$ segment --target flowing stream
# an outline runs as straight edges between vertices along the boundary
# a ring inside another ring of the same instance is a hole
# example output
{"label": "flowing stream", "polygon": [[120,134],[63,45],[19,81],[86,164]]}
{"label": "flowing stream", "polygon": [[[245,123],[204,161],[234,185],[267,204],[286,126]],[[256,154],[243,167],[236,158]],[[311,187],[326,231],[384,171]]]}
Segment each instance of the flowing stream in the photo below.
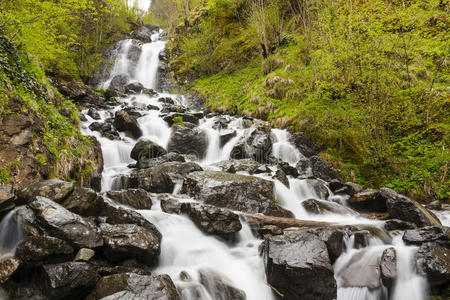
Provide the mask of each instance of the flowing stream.
{"label": "flowing stream", "polygon": [[[204,299],[217,299],[205,289],[198,274],[206,270],[214,272],[226,277],[236,287],[246,292],[248,300],[275,299],[274,294],[266,283],[263,261],[258,252],[261,241],[254,237],[246,223],[240,233],[237,242],[230,244],[202,233],[188,217],[163,213],[158,201],[151,210],[139,211],[143,216],[156,225],[163,235],[160,261],[155,273],[165,273],[171,276],[185,300]],[[378,300],[387,299],[387,290],[381,285],[370,289],[365,286],[348,286],[344,275],[350,270],[357,272],[379,272],[374,266],[378,264],[382,251],[389,247],[394,247],[398,254],[398,277],[391,300],[411,299],[416,300],[426,299],[427,284],[425,279],[416,274],[412,266],[417,248],[405,246],[398,237],[394,237],[389,245],[378,239],[371,240],[368,247],[357,249],[351,238],[347,240],[346,250],[334,264],[335,274],[338,285],[338,300]],[[366,219],[350,213],[346,214],[309,215],[300,203],[307,199],[331,200],[345,204],[345,199],[340,199],[330,193],[327,199],[313,188],[308,181],[289,177],[290,189],[275,179],[277,199],[283,207],[292,211],[297,218],[313,220],[328,221],[343,224],[363,224],[382,229],[381,222]],[[206,133],[208,140],[207,152],[204,159],[197,162],[205,169],[215,169],[211,164],[230,159],[231,151],[240,138],[251,133],[252,128],[245,128],[243,119],[229,116],[218,116],[200,120],[199,127]],[[167,149],[171,129],[156,110],[147,110],[148,105],[164,108],[157,98],[170,96],[177,105],[186,105],[189,101],[182,95],[169,94],[163,91],[157,91],[161,93],[155,97],[142,94],[119,99],[121,103],[133,107],[143,115],[138,121],[143,133],[143,138],[148,138]],[[155,36],[154,42],[143,45],[141,55],[134,74],[129,73],[127,54],[131,42],[127,39],[121,43],[111,78],[107,79],[101,87],[107,88],[113,76],[122,73],[128,74],[132,81],[138,81],[147,88],[158,89],[157,82],[159,60],[158,55],[166,45]],[[105,166],[102,185],[104,190],[118,188],[121,175],[131,173],[127,165],[133,162],[129,154],[137,141],[122,135],[122,139],[112,141],[103,137],[97,132],[90,131],[88,127],[94,120],[87,116],[88,120],[83,126],[84,134],[96,136],[102,145]],[[286,130],[272,129],[276,141],[273,146],[273,155],[294,166],[303,156],[289,141],[290,135]],[[220,135],[234,130],[237,134],[224,145],[220,145]],[[230,120],[227,130],[214,126],[220,117]],[[100,113],[103,120],[113,116],[118,107]],[[266,179],[274,180],[266,175],[258,175]],[[186,273],[193,278],[186,282]],[[174,193],[180,188],[176,187]]]}

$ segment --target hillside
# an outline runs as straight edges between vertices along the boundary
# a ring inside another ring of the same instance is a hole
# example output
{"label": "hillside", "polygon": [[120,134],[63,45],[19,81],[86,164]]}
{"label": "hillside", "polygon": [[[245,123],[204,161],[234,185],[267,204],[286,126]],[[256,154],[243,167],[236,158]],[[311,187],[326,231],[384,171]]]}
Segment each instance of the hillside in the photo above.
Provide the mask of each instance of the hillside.
{"label": "hillside", "polygon": [[[333,163],[348,179],[371,187],[388,186],[426,202],[435,199],[449,201],[450,187],[448,173],[449,145],[449,33],[449,1],[295,1],[253,1],[249,0],[231,1],[188,1],[183,10],[176,0],[156,0],[151,13],[152,21],[161,18],[172,29],[173,37],[169,45],[172,62],[173,78],[187,89],[201,96],[211,110],[235,113],[270,120],[275,126],[303,132],[326,149],[320,155]],[[179,7],[169,20],[162,12],[166,7]]]}

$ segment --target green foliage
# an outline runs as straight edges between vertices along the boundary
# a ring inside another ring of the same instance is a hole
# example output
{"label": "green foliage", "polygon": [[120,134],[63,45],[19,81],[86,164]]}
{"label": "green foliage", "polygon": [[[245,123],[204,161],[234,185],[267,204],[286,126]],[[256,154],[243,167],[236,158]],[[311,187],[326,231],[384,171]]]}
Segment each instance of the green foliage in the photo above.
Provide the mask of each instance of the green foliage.
{"label": "green foliage", "polygon": [[88,75],[96,67],[102,51],[125,32],[129,32],[138,21],[140,17],[136,9],[129,9],[125,1],[109,0],[68,0],[56,2],[52,0],[18,0],[12,1],[0,0],[0,27],[6,28],[9,37],[17,43],[25,46],[27,52],[37,59],[46,71],[66,71],[76,77],[80,75]]}
{"label": "green foliage", "polygon": [[11,179],[11,177],[7,169],[5,168],[0,168],[0,183],[9,183]]}
{"label": "green foliage", "polygon": [[[353,2],[343,1],[270,1],[248,0],[242,9],[236,1],[209,1],[201,15],[196,9],[191,13],[197,18],[195,23],[178,32],[175,42],[170,45],[176,79],[182,82],[194,78],[189,86],[205,99],[210,107],[220,111],[237,109],[239,113],[271,120],[274,125],[304,131],[319,144],[328,146],[327,158],[335,163],[349,179],[367,186],[388,186],[417,197],[440,199],[450,199],[450,185],[448,174],[450,131],[449,89],[450,83],[448,60],[450,47],[448,7],[437,0],[430,1],[412,0],[406,4],[387,2],[382,0]],[[268,45],[267,59],[262,58],[264,49],[259,45],[269,36],[274,37]],[[266,27],[264,36],[260,19],[275,25]]]}
{"label": "green foliage", "polygon": [[179,116],[175,117],[171,120],[173,120],[173,125],[171,126],[184,126],[183,116],[182,118],[182,116]]}

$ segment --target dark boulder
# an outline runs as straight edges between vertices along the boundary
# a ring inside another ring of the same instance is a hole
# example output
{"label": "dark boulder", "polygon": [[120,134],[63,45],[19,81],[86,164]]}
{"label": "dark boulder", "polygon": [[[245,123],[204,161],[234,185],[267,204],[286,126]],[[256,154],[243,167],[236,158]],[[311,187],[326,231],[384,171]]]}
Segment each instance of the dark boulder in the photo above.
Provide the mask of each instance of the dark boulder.
{"label": "dark boulder", "polygon": [[392,220],[387,220],[385,223],[384,228],[389,231],[397,230],[401,230],[416,229],[417,227],[415,224],[399,220],[395,219],[390,219]]}
{"label": "dark boulder", "polygon": [[261,213],[274,216],[284,216],[291,217],[292,215],[289,211],[285,211],[275,204],[274,193],[274,183],[257,177],[233,174],[222,172],[206,171],[204,172],[195,172],[188,175],[183,183],[182,193],[186,193],[195,198],[208,204],[212,205],[250,213]]}
{"label": "dark boulder", "polygon": [[182,154],[187,154],[194,155],[199,158],[203,158],[205,156],[207,148],[207,138],[204,132],[197,128],[192,129],[178,125],[173,127],[172,132],[168,146],[168,152],[176,152]]}
{"label": "dark boulder", "polygon": [[94,119],[95,120],[99,120],[101,119],[100,114],[97,112],[98,111],[92,108],[90,108],[87,113],[87,115]]}
{"label": "dark boulder", "polygon": [[82,262],[64,262],[66,263],[47,265],[43,266],[43,279],[41,288],[43,292],[45,292],[50,299],[70,299],[77,300],[82,299],[90,293],[95,286],[98,279],[98,276],[94,268],[90,264]]}
{"label": "dark boulder", "polygon": [[95,258],[90,260],[90,263],[96,268],[97,272],[100,276],[108,276],[117,274],[128,273],[134,273],[140,275],[151,275],[152,273],[150,266],[147,265],[140,262],[135,259],[131,259],[120,262],[112,263],[106,260],[102,259],[100,260]]}
{"label": "dark boulder", "polygon": [[148,139],[140,139],[133,148],[131,152],[131,158],[139,162],[144,162],[144,163],[150,159],[159,157],[164,155],[168,152],[162,147]]}
{"label": "dark boulder", "polygon": [[325,201],[313,199],[309,199],[302,202],[301,204],[306,211],[310,213],[318,215],[331,213],[335,214],[350,215],[357,215],[359,214],[349,208],[334,202],[329,201]]}
{"label": "dark boulder", "polygon": [[319,299],[328,300],[336,299],[337,295],[337,287],[332,266],[329,256],[326,243],[321,240],[317,235],[308,231],[291,231],[279,236],[270,237],[265,239],[263,248],[263,252],[265,267],[268,283],[283,295],[283,299],[297,299],[312,300]]}
{"label": "dark boulder", "polygon": [[167,162],[186,162],[186,159],[184,155],[173,152],[171,152],[164,155],[154,158],[146,160],[142,159],[134,166],[140,169],[151,169],[157,167],[157,166]]}
{"label": "dark boulder", "polygon": [[353,196],[364,191],[364,188],[355,183],[349,182],[347,182],[344,184],[336,180],[335,180],[331,182],[330,181],[329,186],[333,193],[338,194],[343,194],[351,196]]}
{"label": "dark boulder", "polygon": [[438,225],[441,225],[440,221],[433,213],[429,211],[420,204],[415,201],[403,196],[388,188],[383,188],[379,190],[379,195],[381,198],[386,200],[387,209],[391,219],[397,219],[408,222],[413,223],[419,227]]}
{"label": "dark boulder", "polygon": [[17,200],[18,204],[26,204],[32,201],[37,196],[45,197],[55,202],[59,203],[71,194],[74,189],[74,184],[69,182],[62,181],[57,179],[52,179],[45,181],[36,183],[25,188],[17,192],[18,199]]}
{"label": "dark boulder", "polygon": [[304,133],[300,132],[301,133],[295,133],[291,135],[291,143],[293,143],[300,152],[305,156],[309,158],[310,157],[318,154],[321,150],[316,144],[309,139],[308,139]]}
{"label": "dark boulder", "polygon": [[450,249],[436,243],[423,243],[420,247],[417,253],[416,264],[418,273],[427,277],[428,281],[432,287],[443,285],[442,286],[448,285],[450,282]]}
{"label": "dark boulder", "polygon": [[233,131],[225,133],[222,133],[219,138],[220,140],[220,147],[224,147],[228,142],[237,136],[237,133],[234,129]]}
{"label": "dark boulder", "polygon": [[100,209],[97,200],[98,195],[94,190],[87,188],[80,187],[76,187],[71,195],[60,204],[67,209],[73,213],[86,217],[91,216],[97,216]]}
{"label": "dark boulder", "polygon": [[125,92],[125,87],[128,83],[130,81],[130,77],[126,74],[120,74],[118,75],[117,75],[112,79],[110,83],[109,88],[110,89],[117,92],[121,94],[124,94]]}
{"label": "dark boulder", "polygon": [[343,180],[339,173],[336,171],[334,167],[331,163],[324,160],[320,157],[316,156],[312,156],[310,159],[311,163],[312,172],[314,176],[323,180],[327,181],[336,180],[344,182],[343,181]]}
{"label": "dark boulder", "polygon": [[107,197],[117,203],[135,208],[136,209],[151,209],[152,205],[152,200],[148,192],[142,189],[126,189],[128,190],[114,191],[110,191],[106,193]]}
{"label": "dark boulder", "polygon": [[272,178],[279,181],[283,184],[288,188],[290,188],[290,185],[289,180],[286,175],[282,170],[278,169],[275,174]]}
{"label": "dark boulder", "polygon": [[137,170],[132,173],[132,178],[133,186],[136,187],[141,188],[147,191],[157,193],[172,193],[176,184],[182,182],[183,180],[189,173],[203,170],[198,164],[191,162],[168,162],[157,166],[152,169]]}
{"label": "dark boulder", "polygon": [[258,162],[263,163],[269,162],[272,154],[273,138],[271,134],[270,127],[264,124],[262,124],[254,129],[251,134],[247,137],[242,137],[239,141],[233,148],[231,154],[231,158],[235,159],[239,159],[252,158]]}
{"label": "dark boulder", "polygon": [[34,266],[38,265],[59,263],[73,259],[74,252],[73,248],[66,242],[56,238],[45,236],[35,236],[33,237],[28,237],[17,246],[15,256],[21,260],[24,264]]}
{"label": "dark boulder", "polygon": [[209,269],[200,269],[199,272],[200,279],[200,283],[204,286],[213,299],[218,300],[245,300],[246,296],[245,292],[235,287],[231,281],[225,275],[219,274],[213,270]]}
{"label": "dark boulder", "polygon": [[243,228],[238,215],[226,209],[220,208],[210,205],[194,203],[183,203],[181,207],[181,211],[189,216],[192,221],[205,233],[218,236],[227,239],[231,238]]}
{"label": "dark boulder", "polygon": [[289,164],[290,163],[285,162],[282,162],[278,163],[278,166],[286,175],[291,176],[295,178],[299,176],[299,173],[297,169]]}
{"label": "dark boulder", "polygon": [[53,236],[69,242],[74,248],[95,248],[103,245],[103,241],[98,228],[94,223],[73,213],[56,203],[46,198],[40,197],[36,197],[36,200],[29,204],[30,208],[35,212],[37,222],[47,231]]}
{"label": "dark boulder", "polygon": [[386,202],[385,198],[379,196],[379,191],[377,190],[370,189],[355,194],[347,200],[348,205],[354,209],[360,212],[373,213],[383,213],[387,212]]}
{"label": "dark boulder", "polygon": [[124,87],[124,89],[125,93],[130,94],[140,94],[145,88],[141,83],[137,82],[133,82],[128,84]]}
{"label": "dark boulder", "polygon": [[312,169],[312,165],[311,161],[307,158],[305,157],[301,157],[297,163],[296,166],[296,168],[300,177],[303,178],[312,178],[313,176]]}
{"label": "dark boulder", "polygon": [[[262,167],[262,164],[252,159],[242,159],[240,160],[228,160],[220,162],[214,165],[218,167],[223,171],[230,173],[243,172],[247,172],[251,174],[254,174],[258,169]],[[232,167],[234,171],[235,172],[229,172],[229,171]]]}
{"label": "dark boulder", "polygon": [[403,236],[403,240],[408,244],[419,245],[426,242],[435,242],[443,245],[450,248],[450,228],[442,226],[432,226],[428,227],[424,227],[418,229],[406,230]]}
{"label": "dark boulder", "polygon": [[154,264],[158,259],[160,252],[160,237],[155,234],[151,231],[139,226],[130,224],[113,225],[107,224],[100,224],[104,241],[104,246],[103,248],[105,256],[112,261],[121,261],[127,259],[136,259],[145,263]]}
{"label": "dark boulder", "polygon": [[112,140],[120,139],[120,135],[115,129],[112,124],[105,122],[106,123],[94,122],[89,125],[89,129],[92,131],[96,131],[100,133],[102,136]]}
{"label": "dark boulder", "polygon": [[397,278],[397,256],[395,248],[391,247],[383,251],[381,259],[379,269],[380,267],[380,275],[384,286],[388,287],[392,287],[394,283]]}
{"label": "dark boulder", "polygon": [[357,231],[353,232],[354,242],[354,244],[355,248],[360,249],[358,248],[363,248],[368,247],[371,236],[372,236],[370,231],[366,230],[359,230],[361,231]]}
{"label": "dark boulder", "polygon": [[103,277],[99,280],[91,299],[95,300],[104,299],[112,300],[135,299],[173,300],[180,300],[180,297],[174,284],[168,275],[149,276],[145,276],[132,273],[124,273]]}
{"label": "dark boulder", "polygon": [[330,194],[328,189],[326,183],[321,180],[315,179],[306,179],[305,181],[308,187],[312,190],[313,194],[316,198],[325,200],[328,199],[328,198]]}
{"label": "dark boulder", "polygon": [[118,131],[125,132],[129,132],[129,133],[133,138],[137,139],[142,136],[142,132],[136,119],[128,114],[125,110],[120,110],[115,113],[114,125]]}

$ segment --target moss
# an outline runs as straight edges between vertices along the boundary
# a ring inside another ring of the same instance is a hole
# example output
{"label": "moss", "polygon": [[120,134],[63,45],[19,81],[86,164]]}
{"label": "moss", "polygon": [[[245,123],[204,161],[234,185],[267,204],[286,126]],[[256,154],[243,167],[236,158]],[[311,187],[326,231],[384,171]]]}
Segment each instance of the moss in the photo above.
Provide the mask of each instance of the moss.
{"label": "moss", "polygon": [[0,168],[0,183],[9,183],[11,179],[11,177],[9,171],[5,168]]}
{"label": "moss", "polygon": [[173,120],[173,125],[172,125],[173,127],[177,126],[181,126],[184,127],[184,121],[182,116],[176,116],[178,117],[173,117],[172,122]]}

